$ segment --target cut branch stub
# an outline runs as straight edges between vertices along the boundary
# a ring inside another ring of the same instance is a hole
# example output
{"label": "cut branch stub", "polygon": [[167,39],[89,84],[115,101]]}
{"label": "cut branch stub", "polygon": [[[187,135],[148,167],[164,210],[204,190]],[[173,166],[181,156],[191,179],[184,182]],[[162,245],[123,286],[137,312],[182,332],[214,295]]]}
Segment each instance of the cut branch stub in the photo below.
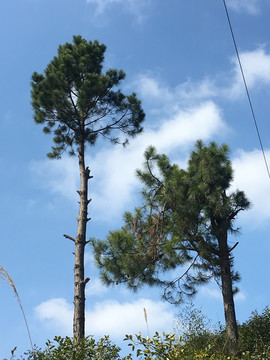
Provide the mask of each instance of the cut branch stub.
{"label": "cut branch stub", "polygon": [[68,239],[72,240],[74,243],[76,240],[74,238],[66,234],[63,235],[63,236]]}
{"label": "cut branch stub", "polygon": [[93,178],[94,177],[90,175],[90,170],[88,166],[85,170],[85,173],[88,179],[88,180]]}
{"label": "cut branch stub", "polygon": [[84,285],[86,285],[90,280],[90,278],[88,277],[83,281]]}

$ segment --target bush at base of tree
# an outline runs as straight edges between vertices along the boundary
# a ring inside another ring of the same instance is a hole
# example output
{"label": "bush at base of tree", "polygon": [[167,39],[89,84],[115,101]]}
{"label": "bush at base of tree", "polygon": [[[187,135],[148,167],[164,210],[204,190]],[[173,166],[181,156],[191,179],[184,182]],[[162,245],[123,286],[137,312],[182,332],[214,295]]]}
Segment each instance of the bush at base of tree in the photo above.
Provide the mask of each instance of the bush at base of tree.
{"label": "bush at base of tree", "polygon": [[174,326],[174,330],[177,335],[181,337],[185,345],[185,352],[187,356],[193,356],[207,349],[208,354],[213,354],[222,353],[223,348],[225,340],[225,334],[224,327],[220,324],[212,327],[211,321],[205,316],[200,308],[196,308],[191,300],[178,314]]}
{"label": "bush at base of tree", "polygon": [[[224,346],[226,341],[224,328],[220,326],[214,329],[211,329],[210,323],[200,309],[195,309],[192,304],[190,309],[181,314],[182,326],[179,331],[179,327],[175,326],[176,335],[174,334],[156,333],[152,338],[148,337],[144,337],[140,334],[134,336],[130,335],[126,335],[125,340],[130,347],[131,353],[123,357],[120,356],[120,348],[111,342],[108,336],[102,338],[97,341],[92,337],[88,337],[74,344],[73,339],[68,337],[55,337],[53,341],[47,341],[45,350],[36,350],[35,355],[30,351],[24,355],[28,357],[21,357],[21,360],[122,360],[133,360],[137,359],[146,360],[270,360],[270,311],[267,306],[261,314],[256,311],[252,313],[250,318],[245,322],[238,326],[239,334],[239,352],[237,357],[229,357],[223,353]],[[13,352],[11,359],[15,360],[14,350]]]}
{"label": "bush at base of tree", "polygon": [[120,359],[119,354],[120,348],[114,344],[110,341],[108,336],[106,336],[97,341],[92,337],[87,337],[74,343],[72,338],[56,336],[53,341],[47,341],[45,350],[36,350],[34,355],[32,351],[24,355],[29,356],[23,360],[116,360]]}
{"label": "bush at base of tree", "polygon": [[270,310],[267,306],[260,315],[257,311],[253,312],[248,320],[239,326],[239,349],[247,354],[251,354],[252,355],[251,359],[262,360],[266,360],[270,359]]}
{"label": "bush at base of tree", "polygon": [[[226,345],[226,333],[223,326],[219,325],[215,327],[211,326],[210,322],[200,309],[196,309],[191,302],[179,315],[179,321],[176,322],[175,331],[183,338],[185,345],[185,355],[189,355],[189,359],[229,359],[224,354],[224,349]],[[238,324],[239,344],[238,356],[231,359],[256,360],[270,360],[270,311],[267,306],[260,315],[257,311],[253,312],[248,320],[240,325]]]}

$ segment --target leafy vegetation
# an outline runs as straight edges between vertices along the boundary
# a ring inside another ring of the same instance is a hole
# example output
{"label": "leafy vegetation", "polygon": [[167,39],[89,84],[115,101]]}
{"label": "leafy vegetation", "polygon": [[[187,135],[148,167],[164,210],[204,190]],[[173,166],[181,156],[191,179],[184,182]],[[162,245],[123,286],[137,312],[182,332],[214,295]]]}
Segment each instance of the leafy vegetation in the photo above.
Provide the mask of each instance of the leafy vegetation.
{"label": "leafy vegetation", "polygon": [[[223,298],[227,340],[226,345],[228,354],[232,355],[237,353],[238,334],[233,295],[238,290],[234,286],[235,282],[239,280],[239,275],[234,269],[234,258],[232,253],[237,243],[231,248],[228,243],[229,234],[237,233],[234,223],[237,216],[241,211],[248,209],[250,204],[243,191],[231,191],[230,187],[233,179],[233,171],[229,155],[229,149],[227,145],[218,146],[214,141],[208,147],[201,141],[197,141],[194,149],[190,155],[187,170],[179,168],[177,164],[171,164],[166,154],[157,154],[155,148],[150,146],[145,152],[145,162],[142,170],[137,170],[137,174],[143,185],[142,193],[143,197],[142,205],[135,209],[134,213],[125,212],[125,225],[119,230],[111,231],[106,240],[92,240],[96,262],[100,270],[102,279],[105,284],[126,283],[128,287],[134,290],[145,284],[152,286],[161,286],[164,290],[163,297],[171,303],[178,304],[187,296],[193,296],[196,292],[198,286],[208,282],[212,279],[216,280],[221,289]],[[172,270],[177,271],[179,275],[172,280],[170,275]]]}
{"label": "leafy vegetation", "polygon": [[239,349],[243,352],[248,356],[250,353],[251,359],[257,359],[259,360],[270,359],[270,312],[269,307],[266,307],[260,315],[257,311],[254,311],[249,319],[241,325],[239,327]]}
{"label": "leafy vegetation", "polygon": [[[74,342],[72,338],[68,337],[63,338],[59,336],[55,336],[54,341],[47,341],[45,350],[35,350],[35,359],[38,360],[114,360],[119,359],[119,354],[120,348],[115,345],[110,341],[108,336],[106,336],[97,341],[92,337],[87,337]],[[32,352],[28,352],[26,355],[28,360],[34,359]]]}
{"label": "leafy vegetation", "polygon": [[[145,337],[140,334],[134,335],[126,335],[124,340],[128,345],[130,349],[130,353],[122,357],[120,353],[121,349],[110,341],[108,335],[96,341],[93,337],[87,337],[75,343],[72,338],[67,337],[63,338],[58,336],[52,341],[46,342],[46,348],[28,352],[20,360],[31,360],[35,359],[40,360],[131,360],[139,359],[144,360],[262,360],[270,360],[270,311],[267,306],[260,315],[257,311],[253,312],[248,320],[242,324],[238,325],[239,339],[239,350],[237,356],[228,357],[224,350],[224,346],[226,341],[225,330],[221,325],[213,327],[207,317],[202,313],[201,309],[197,309],[192,305],[185,308],[175,325],[175,334],[157,333],[152,337]],[[10,359],[15,359],[14,350]]]}

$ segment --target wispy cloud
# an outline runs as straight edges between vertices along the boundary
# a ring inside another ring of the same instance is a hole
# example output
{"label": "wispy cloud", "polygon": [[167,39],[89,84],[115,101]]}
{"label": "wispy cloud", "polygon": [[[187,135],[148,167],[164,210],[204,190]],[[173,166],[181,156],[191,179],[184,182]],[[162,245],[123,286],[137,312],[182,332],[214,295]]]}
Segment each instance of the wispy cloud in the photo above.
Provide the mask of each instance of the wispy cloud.
{"label": "wispy cloud", "polygon": [[200,290],[200,294],[206,297],[215,299],[222,300],[222,297],[221,290],[211,288],[207,287],[202,287]]}
{"label": "wispy cloud", "polygon": [[[157,129],[146,129],[144,133],[132,142],[128,148],[124,150],[118,147],[101,151],[89,161],[91,162],[98,186],[93,196],[95,207],[95,213],[98,213],[100,219],[113,221],[114,216],[119,217],[134,196],[134,189],[138,183],[135,174],[135,170],[141,167],[143,160],[143,154],[147,146],[154,145],[159,152],[164,152],[168,154],[176,150],[188,148],[199,138],[207,140],[221,131],[226,131],[226,127],[221,117],[219,109],[211,101],[185,111],[179,111],[170,119],[161,123]],[[99,164],[103,164],[102,168]]]}
{"label": "wispy cloud", "polygon": [[174,111],[176,106],[185,104],[197,103],[200,101],[216,96],[217,90],[216,86],[212,80],[208,78],[206,78],[200,81],[194,82],[189,79],[173,88],[172,88],[149,72],[138,76],[136,80],[131,86],[136,88],[142,99],[145,99],[146,101],[156,105],[160,108],[162,105],[168,109],[169,108]]}
{"label": "wispy cloud", "polygon": [[138,22],[142,22],[146,17],[146,8],[150,5],[151,1],[152,0],[86,0],[88,4],[95,6],[95,16],[98,17],[106,12],[115,8],[117,8],[123,10],[132,14],[135,16]]}
{"label": "wispy cloud", "polygon": [[[229,67],[226,72],[218,74],[212,78],[205,78],[200,80],[194,81],[190,79],[184,82],[179,84],[174,88],[170,87],[155,75],[150,72],[139,75],[132,85],[144,101],[148,102],[158,107],[159,112],[161,106],[168,107],[174,111],[176,106],[180,105],[195,104],[203,100],[215,99],[220,98],[224,98],[235,101],[245,94],[245,89],[237,58],[235,56],[228,60]],[[246,81],[249,89],[260,90],[265,87],[270,87],[270,53],[265,46],[261,46],[251,51],[242,51],[239,53]]]}
{"label": "wispy cloud", "polygon": [[[218,289],[207,287],[202,287],[200,290],[200,294],[205,297],[206,297],[222,301],[222,293],[220,289]],[[246,300],[246,297],[244,293],[240,291],[234,296],[235,301],[242,301]]]}
{"label": "wispy cloud", "polygon": [[146,326],[144,317],[143,308],[147,309],[149,327],[152,334],[156,331],[169,330],[173,321],[173,314],[169,304],[160,301],[156,302],[149,299],[140,299],[135,301],[122,303],[115,301],[104,301],[106,302],[96,304],[95,309],[92,311],[87,312],[87,324],[88,332],[93,331],[91,324],[94,324],[94,332],[100,335],[107,333],[114,337],[121,337],[128,333],[138,333],[139,331],[146,332]]}
{"label": "wispy cloud", "polygon": [[86,287],[86,296],[97,296],[105,294],[107,291],[108,293],[109,288],[104,285],[99,278],[91,278],[89,285],[89,286]]}
{"label": "wispy cloud", "polygon": [[[263,46],[253,51],[240,52],[240,57],[246,81],[250,90],[256,88],[256,91],[264,86],[270,86],[270,55]],[[237,98],[245,93],[244,85],[241,73],[239,67],[238,62],[235,57],[232,61],[234,65],[232,80],[232,86],[228,90],[228,95],[233,99]]]}
{"label": "wispy cloud", "polygon": [[72,327],[73,309],[72,305],[67,302],[64,298],[55,298],[47,301],[43,302],[35,308],[35,314],[38,319],[49,327],[53,326],[56,330],[71,336]]}
{"label": "wispy cloud", "polygon": [[[164,302],[141,298],[135,301],[121,303],[115,300],[109,300],[95,304],[92,309],[86,309],[86,333],[98,336],[103,336],[107,334],[114,338],[124,339],[125,334],[132,334],[140,332],[146,332],[146,327],[143,309],[147,309],[149,328],[152,335],[157,331],[170,331],[173,321],[173,314],[172,309],[168,303]],[[41,323],[55,331],[67,335],[71,335],[72,331],[72,325],[73,307],[64,298],[54,298],[42,303],[35,308],[35,312],[36,316]]]}
{"label": "wispy cloud", "polygon": [[228,7],[235,11],[240,12],[245,12],[251,15],[256,15],[260,14],[261,10],[260,6],[261,6],[262,1],[260,0],[227,0],[227,3]]}
{"label": "wispy cloud", "polygon": [[[217,81],[207,79],[194,83],[188,81],[173,88],[149,74],[139,76],[138,80],[132,84],[136,89],[140,97],[143,98],[149,113],[143,134],[132,140],[125,150],[118,146],[105,146],[97,150],[92,148],[94,152],[88,154],[87,161],[94,177],[90,184],[90,197],[94,198],[89,210],[91,214],[92,205],[95,212],[90,216],[95,220],[99,220],[109,223],[121,219],[123,211],[134,207],[138,182],[135,176],[135,170],[141,167],[143,160],[143,154],[147,146],[152,145],[156,146],[158,151],[170,155],[178,153],[177,158],[184,162],[188,153],[197,139],[201,139],[205,141],[215,139],[229,132],[223,119],[221,109],[210,99],[215,97],[230,99],[234,102],[241,94],[241,87],[244,92],[237,65],[234,61],[234,65],[230,72],[231,76],[231,84],[228,88],[222,84],[218,86]],[[79,184],[77,158],[63,157],[63,160],[48,160],[32,163],[33,175],[38,185],[48,189],[52,194],[68,197],[77,206],[77,191]],[[254,51],[242,53],[243,66],[246,71],[246,76],[250,89],[270,86],[270,56],[263,47]],[[254,205],[251,211],[246,213],[257,213],[264,219],[268,218],[269,211],[267,207],[259,205],[265,196],[260,193],[260,189],[266,189],[266,183],[263,187],[259,184],[263,181],[259,176],[253,179],[253,183],[248,184],[247,170],[255,176],[255,172],[249,168],[244,168],[253,157],[249,158],[246,153],[248,160],[244,157],[241,164],[235,158],[236,175],[235,180],[242,178],[239,188],[245,190]],[[253,194],[256,188],[257,194]],[[254,165],[259,166],[257,161]],[[257,174],[262,170],[258,169]]]}
{"label": "wispy cloud", "polygon": [[[87,157],[87,162],[89,165],[94,178],[91,182],[91,196],[94,200],[90,205],[96,207],[93,216],[97,219],[104,221],[112,222],[116,219],[120,219],[124,210],[134,195],[134,190],[138,184],[135,174],[135,170],[141,167],[143,160],[143,154],[147,146],[152,145],[156,146],[159,152],[164,152],[168,154],[181,148],[185,150],[191,148],[197,139],[208,140],[226,131],[226,126],[222,119],[221,113],[219,109],[213,102],[209,101],[185,110],[178,110],[169,118],[160,120],[160,122],[154,126],[146,128],[143,134],[132,140],[130,145],[125,149],[119,146],[111,147],[106,147],[94,154]],[[56,194],[70,198],[76,204],[76,193],[78,178],[78,172],[75,159],[72,159],[64,157],[61,161],[52,161],[48,160],[32,163],[32,169],[34,176],[41,180],[42,186],[47,188],[52,194]]]}
{"label": "wispy cloud", "polygon": [[[252,202],[252,207],[250,210],[243,212],[240,216],[244,221],[248,222],[249,226],[258,227],[266,222],[269,222],[270,218],[270,184],[262,154],[262,152],[258,150],[247,152],[240,150],[233,160],[233,168],[235,169],[234,176],[234,187],[244,191],[247,197]],[[268,163],[270,160],[270,149],[265,152]]]}
{"label": "wispy cloud", "polygon": [[244,292],[240,291],[236,294],[235,293],[234,299],[235,297],[235,301],[244,301],[246,300],[246,296]]}
{"label": "wispy cloud", "polygon": [[78,163],[76,157],[65,157],[60,160],[54,160],[48,159],[41,161],[34,161],[30,164],[30,168],[31,172],[35,175],[33,179],[38,179],[38,186],[44,189],[49,189],[50,192],[54,194],[59,194],[70,199],[75,202],[78,200],[78,195],[76,194],[76,190],[79,189],[79,182]]}

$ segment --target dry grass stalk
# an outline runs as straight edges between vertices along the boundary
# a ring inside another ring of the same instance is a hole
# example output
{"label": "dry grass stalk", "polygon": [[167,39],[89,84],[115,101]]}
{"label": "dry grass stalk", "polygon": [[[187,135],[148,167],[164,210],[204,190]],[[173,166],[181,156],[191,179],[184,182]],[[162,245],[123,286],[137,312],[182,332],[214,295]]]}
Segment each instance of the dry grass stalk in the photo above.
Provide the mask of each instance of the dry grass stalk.
{"label": "dry grass stalk", "polygon": [[15,294],[15,296],[21,309],[23,315],[29,338],[31,347],[33,353],[34,359],[36,359],[32,341],[30,332],[26,317],[21,301],[18,293],[12,278],[4,267],[0,265],[0,278],[4,280],[7,280],[10,286],[12,287]]}
{"label": "dry grass stalk", "polygon": [[147,313],[146,309],[144,307],[144,316],[147,328],[148,336],[150,338],[149,328],[148,324]]}

